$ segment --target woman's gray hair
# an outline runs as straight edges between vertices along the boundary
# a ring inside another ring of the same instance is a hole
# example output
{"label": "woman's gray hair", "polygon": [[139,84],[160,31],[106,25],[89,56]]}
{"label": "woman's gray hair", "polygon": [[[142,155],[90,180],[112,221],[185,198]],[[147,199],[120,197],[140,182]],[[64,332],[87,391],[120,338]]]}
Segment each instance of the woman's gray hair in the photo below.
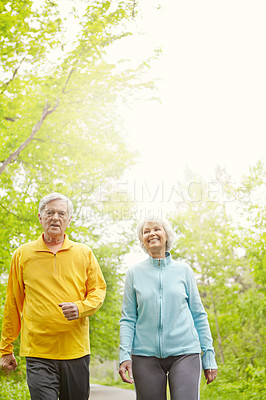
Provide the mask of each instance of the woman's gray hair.
{"label": "woman's gray hair", "polygon": [[73,213],[73,204],[71,200],[69,198],[62,194],[54,192],[45,196],[40,200],[39,207],[39,214],[43,214],[42,213],[46,205],[47,204],[52,201],[55,200],[60,199],[66,201],[68,207],[68,211],[69,217],[72,217]]}
{"label": "woman's gray hair", "polygon": [[157,218],[145,218],[138,223],[137,228],[137,234],[142,248],[147,254],[148,252],[143,243],[143,228],[145,223],[150,222],[156,222],[163,227],[166,233],[167,238],[166,245],[166,251],[170,251],[171,250],[176,239],[176,235],[171,226],[169,222],[166,220],[161,219]]}

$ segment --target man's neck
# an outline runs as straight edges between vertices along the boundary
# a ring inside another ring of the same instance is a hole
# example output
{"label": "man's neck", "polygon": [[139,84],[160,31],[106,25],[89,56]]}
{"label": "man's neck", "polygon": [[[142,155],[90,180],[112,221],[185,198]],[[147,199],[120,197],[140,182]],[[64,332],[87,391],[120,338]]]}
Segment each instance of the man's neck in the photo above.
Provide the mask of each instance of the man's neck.
{"label": "man's neck", "polygon": [[46,237],[44,233],[43,238],[44,242],[51,252],[55,254],[62,248],[64,241],[64,235],[62,239],[62,236],[57,238],[53,238],[49,237],[47,241],[47,235]]}
{"label": "man's neck", "polygon": [[48,246],[49,245],[54,246],[63,245],[64,240],[65,236],[63,233],[63,235],[55,236],[51,236],[44,233],[43,236],[44,243]]}

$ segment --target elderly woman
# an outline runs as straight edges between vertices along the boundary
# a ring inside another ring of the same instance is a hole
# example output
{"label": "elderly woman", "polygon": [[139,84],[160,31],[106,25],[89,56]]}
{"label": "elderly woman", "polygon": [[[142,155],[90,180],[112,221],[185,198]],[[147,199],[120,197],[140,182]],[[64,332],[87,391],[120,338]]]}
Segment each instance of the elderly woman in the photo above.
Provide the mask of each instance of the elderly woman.
{"label": "elderly woman", "polygon": [[138,236],[144,251],[149,254],[149,258],[129,269],[126,278],[120,327],[121,344],[120,349],[120,365],[119,374],[124,382],[133,383],[133,377],[138,400],[166,400],[166,389],[168,380],[172,400],[198,400],[201,371],[202,366],[208,385],[217,377],[217,367],[207,315],[202,304],[192,270],[186,263],[173,260],[169,252],[172,246],[175,235],[167,221],[147,219],[138,224]]}

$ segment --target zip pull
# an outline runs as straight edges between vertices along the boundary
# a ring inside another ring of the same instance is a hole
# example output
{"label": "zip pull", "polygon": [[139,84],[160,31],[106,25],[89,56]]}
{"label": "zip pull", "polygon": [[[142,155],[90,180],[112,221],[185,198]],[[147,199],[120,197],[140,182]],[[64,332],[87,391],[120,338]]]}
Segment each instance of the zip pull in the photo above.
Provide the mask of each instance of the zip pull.
{"label": "zip pull", "polygon": [[161,259],[159,259],[159,268],[161,264]]}
{"label": "zip pull", "polygon": [[54,253],[54,265],[55,275],[57,275],[57,270],[56,257],[56,253]]}

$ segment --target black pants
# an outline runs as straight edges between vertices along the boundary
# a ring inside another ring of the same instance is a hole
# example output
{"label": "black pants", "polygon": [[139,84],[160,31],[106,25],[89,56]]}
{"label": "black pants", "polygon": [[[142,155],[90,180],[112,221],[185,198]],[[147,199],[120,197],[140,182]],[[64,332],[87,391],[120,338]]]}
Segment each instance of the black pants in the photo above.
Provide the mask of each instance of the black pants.
{"label": "black pants", "polygon": [[86,356],[81,358],[68,360],[56,360],[31,357],[26,357],[27,382],[29,387],[31,398],[33,400],[59,400],[84,400],[88,400],[90,392],[89,373],[90,354]]}
{"label": "black pants", "polygon": [[132,363],[134,382],[137,395],[137,400],[166,400],[166,393],[167,381],[168,379],[171,397],[171,400],[199,400],[199,395],[201,371],[201,363],[200,354],[187,354],[189,355],[172,356],[165,358],[161,358],[141,356],[132,356]]}

